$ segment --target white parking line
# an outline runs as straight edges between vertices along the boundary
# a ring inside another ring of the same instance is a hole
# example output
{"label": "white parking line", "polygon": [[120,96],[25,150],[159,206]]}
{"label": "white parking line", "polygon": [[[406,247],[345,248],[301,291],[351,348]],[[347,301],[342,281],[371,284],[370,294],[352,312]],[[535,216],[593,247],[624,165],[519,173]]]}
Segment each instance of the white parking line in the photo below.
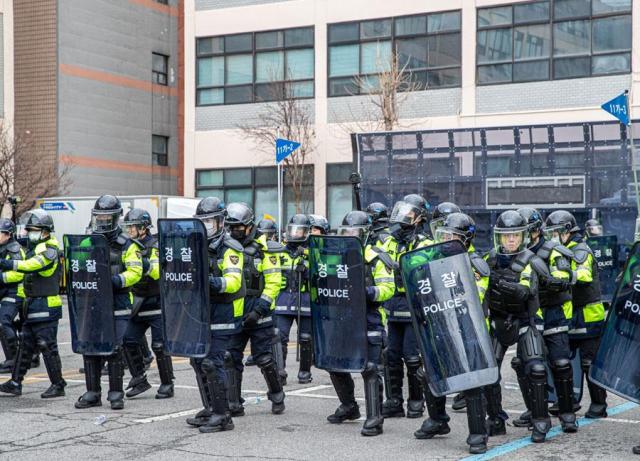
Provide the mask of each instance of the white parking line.
{"label": "white parking line", "polygon": [[608,418],[604,418],[600,419],[601,421],[608,422],[622,423],[631,424],[640,424],[640,420],[634,420],[626,419],[614,418],[606,417]]}

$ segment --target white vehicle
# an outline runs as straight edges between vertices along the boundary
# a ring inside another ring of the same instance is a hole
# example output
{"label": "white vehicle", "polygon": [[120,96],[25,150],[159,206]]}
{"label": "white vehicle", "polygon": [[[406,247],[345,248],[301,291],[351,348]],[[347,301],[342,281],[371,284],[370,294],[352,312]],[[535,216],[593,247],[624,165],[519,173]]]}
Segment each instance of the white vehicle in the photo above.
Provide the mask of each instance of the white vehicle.
{"label": "white vehicle", "polygon": [[[63,234],[86,234],[91,218],[91,211],[98,196],[90,197],[55,197],[40,199],[36,202],[36,206],[46,210],[53,218],[56,234],[61,244]],[[131,208],[141,208],[147,210],[150,214],[155,228],[158,218],[180,218],[191,217],[195,214],[195,210],[200,199],[173,196],[151,195],[149,196],[118,196],[122,203],[123,209],[123,217]]]}

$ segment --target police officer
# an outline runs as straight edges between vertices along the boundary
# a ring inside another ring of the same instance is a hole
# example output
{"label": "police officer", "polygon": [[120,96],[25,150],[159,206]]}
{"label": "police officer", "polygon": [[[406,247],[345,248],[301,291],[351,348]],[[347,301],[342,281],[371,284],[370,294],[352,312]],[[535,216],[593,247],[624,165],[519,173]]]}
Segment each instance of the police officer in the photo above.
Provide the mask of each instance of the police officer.
{"label": "police officer", "polygon": [[[12,373],[14,361],[18,346],[18,337],[14,325],[14,321],[18,315],[18,310],[24,299],[24,291],[22,283],[25,274],[10,270],[2,273],[0,281],[0,343],[4,352],[5,360],[0,366],[0,373]],[[17,260],[25,259],[25,251],[15,239],[15,225],[10,219],[0,218],[0,259]]]}
{"label": "police officer", "polygon": [[232,238],[241,243],[244,248],[243,276],[246,287],[246,295],[244,302],[242,328],[229,339],[227,362],[229,377],[229,403],[232,416],[244,416],[244,408],[241,401],[241,389],[243,368],[242,359],[247,342],[251,339],[251,352],[257,365],[261,370],[268,387],[268,397],[272,404],[272,414],[282,414],[285,408],[284,401],[285,397],[277,367],[271,349],[273,334],[273,318],[272,313],[275,307],[275,300],[280,291],[281,279],[279,253],[283,247],[276,242],[268,241],[266,235],[256,238],[256,229],[253,210],[245,203],[230,203],[227,207],[227,217],[226,222]]}
{"label": "police officer", "polygon": [[365,211],[368,213],[372,220],[372,232],[368,240],[373,244],[376,246],[379,240],[383,244],[389,234],[388,228],[389,224],[389,215],[388,208],[385,204],[378,202],[372,202],[367,206]]}
{"label": "police officer", "polygon": [[[384,326],[386,317],[381,304],[392,297],[395,290],[393,274],[394,261],[383,251],[369,243],[372,229],[370,215],[362,211],[351,211],[345,216],[337,233],[341,235],[358,237],[364,246],[367,313],[367,362],[363,374],[366,408],[366,419],[360,434],[367,436],[375,436],[383,433],[383,420],[381,404],[382,397],[379,370],[381,366],[381,356],[385,333]],[[349,373],[330,372],[330,377],[341,404],[334,413],[326,418],[329,422],[335,424],[360,418],[360,411],[354,395],[354,381]]]}
{"label": "police officer", "polygon": [[[97,199],[91,213],[91,222],[92,234],[104,236],[108,242],[110,250],[111,281],[113,290],[116,345],[115,352],[106,358],[109,380],[109,390],[107,399],[110,403],[112,409],[119,410],[124,408],[124,400],[123,381],[124,369],[122,343],[133,303],[132,287],[141,280],[143,273],[143,262],[141,256],[142,247],[120,229],[119,220],[123,213],[121,202],[118,198],[112,195],[103,195]],[[75,404],[76,408],[83,409],[102,405],[100,380],[103,357],[91,355],[83,355],[87,391],[78,400]]]}
{"label": "police officer", "polygon": [[603,226],[599,222],[597,219],[590,219],[585,222],[585,233],[587,238],[604,236]]}
{"label": "police officer", "polygon": [[[538,297],[538,281],[536,273],[532,268],[532,264],[544,264],[533,252],[527,249],[529,242],[528,222],[516,211],[509,210],[502,213],[497,219],[493,232],[494,247],[485,257],[490,269],[489,287],[485,300],[489,310],[490,329],[497,362],[500,368],[508,347],[517,343],[516,357],[512,360],[512,366],[516,371],[520,383],[522,374],[527,375],[524,399],[529,399],[532,416],[532,433],[531,438],[533,442],[544,442],[551,425],[547,407],[546,370],[544,363],[543,340],[535,325],[536,312],[539,308]],[[490,436],[502,435],[506,434],[505,424],[506,416],[502,408],[500,382],[484,388],[487,402],[488,430]]]}
{"label": "police officer", "polygon": [[143,266],[143,275],[141,280],[133,286],[134,306],[123,338],[125,356],[132,378],[128,386],[127,397],[135,397],[151,388],[145,373],[145,363],[141,343],[145,338],[146,329],[151,328],[152,340],[151,347],[155,355],[161,384],[156,394],[156,399],[161,399],[173,397],[174,393],[172,360],[170,356],[164,353],[164,337],[161,319],[159,279],[160,275],[157,237],[151,235],[152,222],[151,217],[146,210],[134,208],[125,215],[123,225],[130,237],[143,247],[141,254]]}
{"label": "police officer", "polygon": [[[591,401],[590,407],[584,416],[588,418],[601,418],[607,416],[606,391],[589,379],[589,370],[596,354],[605,323],[605,309],[601,299],[600,285],[597,262],[590,247],[586,243],[573,215],[569,211],[559,210],[550,214],[547,219],[547,226],[545,233],[559,236],[562,244],[573,252],[572,270],[575,275],[576,281],[572,288],[573,315],[569,332],[569,344],[572,352],[579,351],[580,355],[580,365],[587,378],[587,383]],[[590,225],[598,226],[597,222]]]}
{"label": "police officer", "polygon": [[327,235],[330,231],[330,226],[328,220],[324,216],[313,214],[308,215],[310,223],[310,231],[311,235]]}
{"label": "police officer", "polygon": [[[385,365],[385,388],[386,400],[383,405],[383,417],[405,417],[402,388],[403,386],[404,364],[407,368],[407,378],[409,391],[406,416],[410,418],[420,418],[424,411],[424,395],[422,383],[417,373],[421,365],[416,337],[411,322],[411,316],[398,265],[394,272],[396,289],[394,296],[385,303],[384,307],[388,317],[388,345],[384,351]],[[398,263],[401,255],[416,248],[434,243],[419,233],[427,219],[429,206],[425,199],[416,194],[411,194],[395,204],[390,217],[389,237],[380,247]]]}
{"label": "police officer", "polygon": [[438,228],[444,224],[444,222],[449,215],[453,213],[460,213],[460,209],[455,203],[449,202],[442,202],[434,208],[429,225],[432,237],[435,238],[436,232]]}
{"label": "police officer", "polygon": [[[42,353],[49,378],[52,384],[40,397],[49,398],[64,396],[66,383],[62,376],[62,370],[57,341],[58,322],[62,315],[62,303],[59,293],[61,269],[59,263],[60,245],[53,234],[54,224],[51,216],[41,209],[35,209],[26,213],[21,219],[28,234],[29,244],[26,260],[16,259],[0,259],[0,268],[4,271],[3,280],[18,280],[17,272],[24,274],[24,293],[26,297],[21,314],[22,326],[21,335],[14,361],[11,379],[0,386],[0,391],[14,395],[21,395],[23,379],[30,365],[33,352],[38,350]],[[16,247],[11,253],[20,253]]]}
{"label": "police officer", "polygon": [[[483,303],[489,282],[489,266],[483,258],[475,252],[473,241],[476,231],[475,223],[472,218],[465,214],[457,212],[452,212],[437,227],[434,233],[435,241],[439,243],[454,240],[458,240],[464,244],[469,254],[481,303]],[[481,388],[466,390],[465,395],[469,433],[467,440],[470,453],[477,454],[486,452],[488,435],[485,423],[485,411],[483,403],[483,393]],[[431,392],[427,383],[425,381],[425,397],[427,410],[429,417],[415,433],[415,437],[419,439],[429,439],[437,435],[450,433],[448,422],[450,418],[446,412],[446,397],[435,397]]]}
{"label": "police officer", "polygon": [[[295,214],[290,220],[285,233],[285,246],[284,251],[280,253],[282,280],[281,290],[276,301],[275,322],[281,336],[283,355],[286,363],[290,330],[294,320],[299,321],[297,326],[299,333],[300,361],[298,380],[301,385],[312,381],[312,376],[310,371],[312,363],[312,345],[310,315],[310,304],[308,286],[308,252],[306,245],[311,228],[311,220],[305,214]],[[300,302],[300,310],[298,313],[298,302]]]}
{"label": "police officer", "polygon": [[230,337],[241,330],[245,290],[242,273],[243,263],[243,246],[227,234],[224,226],[226,211],[224,203],[216,197],[208,197],[201,200],[197,207],[195,216],[203,222],[207,231],[209,262],[209,281],[211,312],[211,342],[208,354],[204,359],[191,359],[204,408],[192,418],[187,419],[188,424],[199,427],[200,432],[207,433],[232,430],[234,427],[229,408],[228,393],[228,384],[225,366],[225,353],[228,347]]}
{"label": "police officer", "polygon": [[257,226],[257,236],[259,237],[265,235],[267,241],[277,241],[278,239],[277,230],[277,226],[274,220],[268,218],[264,218],[260,220]]}

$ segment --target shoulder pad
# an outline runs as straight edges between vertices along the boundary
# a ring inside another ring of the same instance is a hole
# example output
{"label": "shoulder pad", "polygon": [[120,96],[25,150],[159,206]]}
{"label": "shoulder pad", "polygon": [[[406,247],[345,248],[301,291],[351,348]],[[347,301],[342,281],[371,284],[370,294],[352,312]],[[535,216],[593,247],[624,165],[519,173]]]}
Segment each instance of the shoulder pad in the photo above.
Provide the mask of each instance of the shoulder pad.
{"label": "shoulder pad", "polygon": [[475,253],[471,253],[470,256],[471,263],[474,270],[482,277],[486,277],[490,275],[490,269],[488,263],[482,257]]}
{"label": "shoulder pad", "polygon": [[524,269],[530,262],[533,257],[535,256],[534,253],[529,250],[525,250],[516,256],[513,260],[511,264],[511,269],[517,273],[521,273]]}
{"label": "shoulder pad", "polygon": [[253,257],[260,253],[262,249],[262,245],[258,242],[257,241],[253,241],[243,249],[243,252],[247,255]]}
{"label": "shoulder pad", "polygon": [[55,248],[49,247],[47,247],[45,251],[41,254],[49,260],[54,261],[58,256],[58,252]]}
{"label": "shoulder pad", "polygon": [[579,264],[584,263],[587,259],[589,254],[592,254],[592,252],[588,245],[583,242],[580,242],[572,248],[573,255],[573,259]]}
{"label": "shoulder pad", "polygon": [[531,268],[536,272],[536,274],[546,279],[550,278],[551,276],[547,263],[538,256],[534,256],[530,261]]}
{"label": "shoulder pad", "polygon": [[147,247],[150,248],[154,248],[158,249],[159,245],[159,242],[157,234],[154,234],[149,241]]}
{"label": "shoulder pad", "polygon": [[143,249],[147,248],[142,242],[136,239],[132,239],[131,237],[130,241],[135,244],[141,249]]}
{"label": "shoulder pad", "polygon": [[11,253],[19,253],[21,248],[20,244],[14,240],[7,245],[7,250]]}
{"label": "shoulder pad", "polygon": [[275,241],[269,240],[267,242],[266,251],[272,253],[280,253],[285,251],[285,247],[280,243]]}
{"label": "shoulder pad", "polygon": [[545,261],[549,259],[551,253],[557,244],[555,242],[551,241],[545,241],[545,242],[537,252],[537,256]]}
{"label": "shoulder pad", "polygon": [[223,241],[223,245],[229,248],[239,252],[243,252],[244,248],[241,243],[227,235],[226,234]]}
{"label": "shoulder pad", "polygon": [[116,243],[119,245],[123,246],[132,239],[123,233],[121,232],[116,239]]}
{"label": "shoulder pad", "polygon": [[390,234],[386,233],[380,233],[382,234],[378,234],[377,239],[382,243],[387,242],[385,241],[389,238]]}
{"label": "shoulder pad", "polygon": [[[390,270],[393,270],[397,268],[397,263],[393,260],[389,254],[382,249],[378,247],[374,246],[370,246],[372,252],[376,254],[377,258]],[[370,262],[376,258],[372,258]]]}
{"label": "shoulder pad", "polygon": [[[555,250],[563,256],[568,257],[566,258],[572,259],[574,256],[574,251],[561,244],[557,244],[554,248],[554,250]],[[578,247],[573,247],[576,248]]]}

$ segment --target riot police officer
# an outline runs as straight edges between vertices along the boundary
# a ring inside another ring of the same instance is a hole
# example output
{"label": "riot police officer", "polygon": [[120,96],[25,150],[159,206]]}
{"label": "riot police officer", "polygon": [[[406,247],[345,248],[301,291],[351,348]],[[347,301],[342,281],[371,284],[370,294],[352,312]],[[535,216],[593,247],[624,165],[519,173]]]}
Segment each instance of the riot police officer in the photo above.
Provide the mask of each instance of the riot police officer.
{"label": "riot police officer", "polygon": [[369,240],[372,244],[377,245],[379,240],[383,244],[389,234],[388,228],[389,224],[389,215],[388,208],[385,204],[378,202],[372,202],[367,206],[365,211],[368,213],[372,220],[372,232]]}
{"label": "riot police officer", "polygon": [[[42,352],[48,375],[52,384],[40,397],[47,398],[64,396],[66,383],[62,376],[62,370],[57,341],[58,322],[62,315],[62,301],[59,294],[61,268],[59,262],[60,245],[53,234],[54,224],[50,215],[41,209],[35,209],[26,213],[21,219],[28,234],[29,244],[26,260],[16,259],[0,259],[0,268],[4,271],[2,280],[18,280],[17,272],[24,274],[24,293],[26,297],[21,314],[22,326],[21,335],[14,361],[11,379],[0,386],[0,391],[14,395],[21,395],[23,379],[31,363],[33,352],[37,350]],[[12,253],[20,253],[19,249],[14,246]]]}
{"label": "riot police officer", "polygon": [[[454,240],[458,240],[464,244],[468,251],[475,277],[481,304],[483,303],[489,282],[489,266],[483,258],[475,252],[473,241],[476,231],[475,221],[465,213],[453,212],[447,215],[434,230],[434,238],[437,243]],[[481,388],[464,391],[465,396],[469,434],[467,441],[470,453],[476,454],[486,452],[488,435],[485,423],[485,411],[483,403],[483,393]],[[435,397],[425,381],[425,397],[427,410],[429,417],[415,433],[415,437],[419,439],[429,439],[435,436],[449,433],[450,429],[448,424],[449,418],[446,412],[446,397]]]}
{"label": "riot police officer", "polygon": [[[19,306],[24,301],[24,291],[22,283],[25,274],[11,270],[2,273],[0,284],[0,343],[4,352],[5,360],[0,366],[0,373],[11,373],[18,346],[18,336],[13,322],[18,315]],[[25,251],[15,239],[15,225],[10,219],[0,218],[0,259],[17,260],[25,259]]]}
{"label": "riot police officer", "polygon": [[330,226],[328,220],[324,216],[313,214],[308,215],[310,223],[310,235],[327,235],[330,231]]}
{"label": "riot police officer", "polygon": [[[402,388],[403,384],[404,364],[407,368],[407,378],[409,391],[406,416],[410,418],[420,418],[424,411],[424,396],[422,383],[418,376],[418,370],[421,366],[417,342],[411,321],[411,316],[398,265],[394,273],[396,289],[394,296],[385,303],[384,307],[388,317],[388,345],[384,351],[385,365],[385,388],[386,400],[383,405],[383,417],[405,417]],[[429,206],[425,199],[416,194],[411,194],[395,204],[390,217],[389,237],[380,247],[398,263],[401,255],[416,248],[434,243],[420,234],[428,215]]]}
{"label": "riot police officer", "polygon": [[590,219],[585,222],[585,233],[587,238],[595,237],[599,237],[604,235],[604,230],[602,224],[596,219]]}
{"label": "riot police officer", "polygon": [[438,228],[444,224],[444,222],[449,215],[453,213],[460,213],[460,209],[455,203],[449,202],[441,202],[434,208],[429,225],[432,237],[435,238],[436,232]]}
{"label": "riot police officer", "polygon": [[268,218],[264,218],[258,222],[257,229],[257,236],[259,237],[265,235],[267,241],[277,241],[278,239],[277,226],[274,220]]}
{"label": "riot police officer", "polygon": [[587,383],[591,401],[590,407],[584,416],[588,418],[601,418],[607,416],[606,391],[589,379],[589,370],[596,354],[605,323],[605,309],[601,299],[600,285],[597,262],[591,249],[587,244],[576,222],[575,218],[569,211],[558,210],[548,215],[545,233],[550,236],[559,236],[562,244],[573,252],[572,265],[571,269],[577,281],[572,287],[572,294],[573,314],[569,334],[569,344],[572,352],[579,351],[580,355],[580,365],[587,378]]}
{"label": "riot police officer", "polygon": [[125,215],[123,225],[131,239],[143,246],[141,254],[143,266],[143,275],[141,280],[133,286],[134,302],[133,309],[124,336],[124,352],[132,379],[128,386],[127,397],[135,397],[151,388],[145,373],[145,365],[141,343],[145,336],[146,329],[151,328],[152,340],[151,347],[155,355],[161,384],[156,394],[157,399],[171,398],[174,394],[172,358],[164,352],[164,337],[161,320],[159,280],[160,275],[159,268],[158,241],[156,236],[152,236],[150,230],[152,226],[151,217],[146,210],[134,208]]}
{"label": "riot police officer", "polygon": [[273,335],[273,313],[276,298],[280,291],[281,279],[279,253],[283,249],[281,245],[272,241],[268,241],[265,234],[257,238],[253,211],[246,203],[230,203],[227,207],[226,223],[232,238],[241,243],[244,248],[243,276],[246,287],[246,295],[244,302],[242,329],[229,338],[227,362],[229,378],[229,402],[232,416],[245,415],[241,400],[241,388],[243,368],[242,359],[247,342],[251,340],[251,352],[267,383],[269,399],[272,403],[272,414],[282,414],[285,408],[284,401],[285,397],[275,359],[271,350]]}
{"label": "riot police officer", "polygon": [[311,368],[313,357],[310,317],[310,306],[308,286],[308,265],[306,244],[311,228],[311,220],[305,214],[295,214],[290,220],[285,232],[285,246],[284,251],[280,253],[282,280],[281,290],[276,301],[275,316],[275,322],[281,336],[283,355],[286,363],[290,330],[294,320],[296,320],[299,333],[300,361],[298,376],[299,383],[304,384],[312,381]]}
{"label": "riot police officer", "polygon": [[[523,392],[525,399],[529,399],[532,416],[532,433],[531,438],[533,442],[544,442],[551,425],[547,405],[547,373],[544,363],[543,340],[535,325],[535,316],[539,307],[538,296],[538,279],[536,273],[532,268],[533,264],[544,264],[533,252],[527,249],[529,242],[528,222],[516,211],[509,210],[502,213],[497,219],[493,232],[494,247],[485,257],[490,269],[489,287],[485,300],[488,306],[490,327],[497,364],[501,365],[508,347],[517,343],[517,351],[512,363],[521,383],[521,375],[526,375],[526,386]],[[500,383],[485,387],[485,396],[487,401],[488,431],[490,436],[506,434],[505,423],[506,416],[502,408]]]}
{"label": "riot police officer", "polygon": [[[114,353],[106,357],[109,379],[109,390],[107,399],[110,403],[112,409],[119,410],[124,408],[124,399],[123,382],[124,368],[122,342],[130,314],[133,302],[132,287],[141,280],[143,272],[143,264],[141,256],[142,247],[122,231],[119,225],[119,220],[123,213],[121,202],[118,198],[112,195],[103,195],[97,199],[91,213],[91,225],[92,233],[102,235],[107,239],[110,250],[111,281],[114,297],[113,311],[115,320],[116,346]],[[103,357],[92,355],[83,355],[87,391],[78,400],[75,404],[75,408],[82,409],[102,405],[100,380]]]}
{"label": "riot police officer", "polygon": [[228,393],[228,384],[224,361],[230,337],[239,332],[241,328],[245,289],[242,273],[243,263],[243,246],[227,234],[224,226],[226,211],[224,203],[216,197],[206,197],[197,205],[195,217],[200,219],[205,226],[208,240],[210,301],[211,305],[211,342],[208,354],[204,359],[191,359],[204,408],[193,417],[186,420],[188,424],[199,427],[200,432],[207,433],[232,430],[234,427],[229,408]]}
{"label": "riot police officer", "polygon": [[[338,231],[338,235],[355,236],[359,238],[364,247],[367,313],[367,365],[362,373],[366,403],[366,419],[360,434],[367,436],[374,436],[383,433],[383,420],[381,404],[382,397],[379,370],[381,366],[381,356],[385,333],[384,327],[385,319],[382,303],[392,297],[395,290],[393,274],[394,262],[388,254],[370,243],[371,227],[371,217],[364,211],[352,211],[346,214]],[[335,412],[326,419],[331,423],[341,423],[347,420],[357,420],[360,416],[360,411],[354,396],[354,381],[349,373],[330,372],[330,377],[341,403]]]}

